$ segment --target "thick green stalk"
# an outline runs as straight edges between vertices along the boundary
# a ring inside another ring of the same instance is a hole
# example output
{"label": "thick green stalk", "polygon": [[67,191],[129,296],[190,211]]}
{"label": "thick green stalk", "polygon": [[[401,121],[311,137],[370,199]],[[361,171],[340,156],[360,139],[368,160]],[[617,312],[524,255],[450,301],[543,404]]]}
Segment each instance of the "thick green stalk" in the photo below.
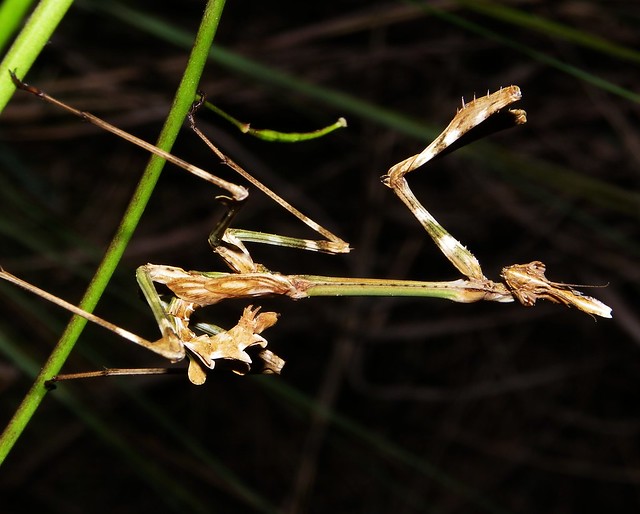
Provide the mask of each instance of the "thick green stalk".
{"label": "thick green stalk", "polygon": [[0,27],[2,28],[0,31],[0,51],[3,50],[8,42],[20,25],[33,2],[33,0],[5,0],[0,7]]}
{"label": "thick green stalk", "polygon": [[[224,5],[224,0],[209,0],[184,73],[167,120],[157,142],[157,146],[165,150],[170,150],[176,138],[197,91],[197,86],[216,32]],[[92,311],[105,289],[136,227],[151,196],[165,161],[154,156],[150,160],[114,237],[80,304],[81,309]],[[35,412],[46,393],[45,381],[59,372],[87,322],[82,318],[74,317],[68,326],[12,419],[0,438],[0,463],[4,460]]]}
{"label": "thick green stalk", "polygon": [[[2,111],[15,91],[9,75],[9,70],[16,70],[19,76],[24,76],[49,40],[51,36],[73,2],[73,0],[42,0],[30,17],[22,30],[0,64],[0,113]],[[11,26],[2,26],[2,31],[8,38],[12,30]],[[14,23],[19,19],[12,11]]]}

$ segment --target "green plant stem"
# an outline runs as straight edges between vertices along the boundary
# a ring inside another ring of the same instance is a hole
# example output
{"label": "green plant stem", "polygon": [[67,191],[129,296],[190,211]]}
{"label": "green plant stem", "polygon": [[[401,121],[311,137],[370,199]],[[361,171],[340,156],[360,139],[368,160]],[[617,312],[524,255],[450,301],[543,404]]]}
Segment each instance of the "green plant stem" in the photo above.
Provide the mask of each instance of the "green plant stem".
{"label": "green plant stem", "polygon": [[[49,40],[51,36],[73,2],[73,0],[42,0],[30,17],[0,64],[0,113],[4,108],[15,91],[8,70],[16,70],[19,76],[24,76]],[[2,32],[11,32],[11,27],[2,27]]]}
{"label": "green plant stem", "polygon": [[0,51],[4,49],[11,37],[18,28],[23,19],[33,3],[33,0],[5,0],[0,7],[0,27],[2,28],[0,31]]}
{"label": "green plant stem", "polygon": [[[157,146],[165,150],[170,150],[176,138],[197,91],[197,86],[207,59],[208,52],[215,35],[224,6],[224,0],[209,0],[190,55],[188,63],[179,86],[170,112],[157,142]],[[150,160],[112,241],[96,273],[79,305],[83,309],[90,312],[95,308],[127,246],[149,200],[164,165],[164,160],[154,156]],[[46,393],[45,381],[53,376],[58,374],[86,324],[84,318],[74,317],[69,324],[29,391],[0,438],[0,463],[2,463],[35,412]]]}
{"label": "green plant stem", "polygon": [[266,141],[284,143],[295,143],[320,138],[340,128],[346,127],[347,123],[344,118],[340,118],[334,123],[328,126],[313,131],[300,133],[301,132],[282,132],[270,129],[256,129],[251,127],[249,123],[242,122],[210,102],[205,101],[204,106],[238,128],[241,132]]}

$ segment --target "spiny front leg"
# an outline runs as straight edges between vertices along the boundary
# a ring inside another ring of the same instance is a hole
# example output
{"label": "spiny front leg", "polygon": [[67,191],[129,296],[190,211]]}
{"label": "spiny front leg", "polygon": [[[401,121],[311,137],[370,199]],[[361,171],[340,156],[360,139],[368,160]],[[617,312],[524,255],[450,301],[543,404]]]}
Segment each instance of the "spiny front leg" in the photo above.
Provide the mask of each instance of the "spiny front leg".
{"label": "spiny front leg", "polygon": [[482,97],[474,99],[468,103],[463,102],[462,108],[458,110],[450,123],[441,134],[420,153],[408,158],[393,166],[389,171],[387,176],[391,187],[408,173],[422,166],[454,145],[464,138],[465,143],[471,142],[469,136],[474,135],[477,127],[486,126],[490,120],[495,119],[496,115],[505,114],[500,122],[488,128],[481,136],[512,126],[526,123],[526,112],[519,109],[506,109],[511,105],[523,98],[519,86],[512,85]]}
{"label": "spiny front leg", "polygon": [[444,131],[420,153],[392,166],[382,180],[385,185],[392,189],[414,215],[442,252],[459,271],[471,280],[486,280],[478,261],[469,250],[443,228],[416,198],[405,179],[405,175],[423,165],[460,142],[464,138],[469,138],[472,132],[498,114],[506,113],[506,118],[490,129],[494,131],[505,126],[522,124],[526,122],[526,113],[521,110],[507,110],[506,108],[521,98],[520,89],[516,86],[510,86],[494,93],[474,100],[461,108]]}

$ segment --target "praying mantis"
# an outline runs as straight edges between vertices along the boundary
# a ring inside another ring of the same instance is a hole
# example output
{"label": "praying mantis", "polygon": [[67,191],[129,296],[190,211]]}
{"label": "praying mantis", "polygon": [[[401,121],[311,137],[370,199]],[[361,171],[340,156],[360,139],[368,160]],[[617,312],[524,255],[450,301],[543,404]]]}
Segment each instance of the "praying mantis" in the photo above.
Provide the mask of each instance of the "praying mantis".
{"label": "praying mantis", "polygon": [[[502,282],[492,281],[485,276],[476,257],[438,223],[412,192],[405,177],[433,159],[487,133],[527,122],[524,110],[510,108],[522,98],[518,86],[507,87],[462,105],[444,131],[421,152],[391,167],[382,178],[383,184],[391,189],[409,209],[445,256],[464,277],[453,281],[432,282],[368,278],[343,278],[308,275],[286,275],[254,262],[244,243],[261,243],[332,254],[349,253],[349,244],[305,215],[255,178],[217,148],[196,125],[195,114],[203,99],[197,101],[187,117],[190,127],[221,161],[320,235],[321,240],[309,240],[237,229],[230,226],[236,214],[248,197],[247,188],[222,179],[111,125],[89,113],[74,108],[23,82],[11,73],[15,86],[135,144],[220,188],[225,193],[217,199],[226,205],[226,212],[209,236],[209,245],[230,268],[230,272],[204,271],[187,271],[176,266],[145,264],[136,269],[136,278],[161,332],[161,339],[151,342],[81,309],[19,278],[0,268],[0,277],[112,331],[124,338],[173,362],[189,359],[187,374],[190,381],[198,386],[206,382],[207,373],[224,359],[236,373],[243,374],[258,367],[262,373],[279,373],[285,362],[267,348],[268,343],[262,333],[277,322],[278,313],[262,312],[260,307],[251,305],[245,307],[236,325],[227,330],[210,324],[190,325],[191,315],[198,309],[232,298],[257,298],[274,295],[285,296],[295,300],[315,296],[415,296],[444,298],[457,302],[468,303],[480,301],[511,302],[517,300],[525,306],[533,306],[539,298],[574,307],[593,316],[611,318],[611,309],[596,299],[585,295],[569,284],[549,281],[545,276],[545,265],[540,261],[503,267],[501,274]],[[106,371],[65,376],[72,378],[124,373]],[[162,299],[156,285],[165,286],[173,294],[168,301]]]}

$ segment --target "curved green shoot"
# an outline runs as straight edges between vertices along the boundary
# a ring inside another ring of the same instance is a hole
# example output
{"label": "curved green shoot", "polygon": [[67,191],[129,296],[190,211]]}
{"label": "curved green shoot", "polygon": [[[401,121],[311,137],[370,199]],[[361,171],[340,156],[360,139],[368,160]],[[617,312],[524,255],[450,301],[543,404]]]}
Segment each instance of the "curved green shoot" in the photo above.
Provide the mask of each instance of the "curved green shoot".
{"label": "curved green shoot", "polygon": [[251,127],[250,123],[242,122],[213,104],[206,100],[203,104],[205,107],[232,124],[243,133],[269,142],[294,143],[320,138],[336,130],[347,126],[347,122],[345,118],[340,118],[334,123],[325,127],[309,132],[282,132],[270,129],[256,129]]}

